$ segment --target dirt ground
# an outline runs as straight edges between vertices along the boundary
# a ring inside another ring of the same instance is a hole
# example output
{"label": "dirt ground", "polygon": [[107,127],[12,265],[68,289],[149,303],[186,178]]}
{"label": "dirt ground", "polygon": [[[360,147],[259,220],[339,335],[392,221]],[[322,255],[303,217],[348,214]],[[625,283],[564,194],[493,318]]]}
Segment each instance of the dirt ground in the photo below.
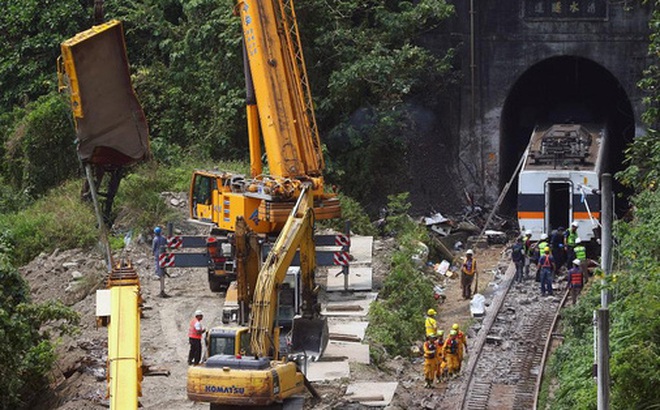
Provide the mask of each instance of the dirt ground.
{"label": "dirt ground", "polygon": [[[105,264],[101,253],[95,250],[87,251],[78,249],[41,255],[20,270],[30,284],[34,301],[61,300],[81,314],[81,327],[78,335],[60,340],[58,347],[59,359],[53,376],[54,396],[44,397],[38,408],[59,409],[107,409],[106,386],[107,328],[97,328],[95,318],[95,290],[103,287]],[[140,277],[142,294],[145,302],[141,324],[141,343],[143,360],[146,365],[169,370],[170,376],[146,376],[142,383],[141,406],[146,409],[176,409],[207,408],[206,404],[189,402],[186,395],[186,377],[188,348],[187,328],[194,311],[201,308],[205,313],[204,320],[207,327],[221,324],[222,295],[209,291],[205,269],[187,269],[171,270],[171,277],[167,279],[166,288],[169,298],[159,298],[159,282],[153,273],[153,265],[148,238],[137,238],[123,255],[113,257],[132,261]],[[344,379],[314,384],[323,399],[319,402],[307,401],[305,407],[311,409],[356,409],[367,408],[357,403],[351,403],[344,398],[345,388],[352,381],[398,381],[399,385],[389,409],[429,408],[429,398],[444,391],[445,386],[439,384],[435,390],[423,389],[422,358],[394,357],[379,368],[372,365],[351,364],[351,380]],[[437,306],[439,325],[447,333],[453,323],[458,323],[466,330],[472,322],[468,302],[462,299],[459,279],[455,277],[447,281],[446,300]],[[487,293],[490,285],[499,275],[498,264],[504,253],[504,245],[498,245],[482,249],[475,248],[475,257],[479,263],[479,291]],[[375,239],[373,260],[374,288],[380,287],[389,267],[389,257],[395,245],[392,239]],[[199,234],[186,225],[184,234]],[[423,328],[420,332],[420,346],[423,335]]]}

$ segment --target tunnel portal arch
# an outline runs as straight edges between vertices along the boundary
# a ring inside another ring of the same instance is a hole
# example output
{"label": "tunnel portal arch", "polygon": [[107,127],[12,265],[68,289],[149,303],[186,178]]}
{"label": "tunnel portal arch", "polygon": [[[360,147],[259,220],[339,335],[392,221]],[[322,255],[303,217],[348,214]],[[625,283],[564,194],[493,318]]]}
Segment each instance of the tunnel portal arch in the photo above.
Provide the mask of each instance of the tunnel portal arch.
{"label": "tunnel portal arch", "polygon": [[[607,129],[609,152],[604,172],[615,172],[623,168],[624,150],[628,143],[633,140],[635,132],[635,118],[632,104],[624,89],[615,76],[603,66],[589,59],[575,56],[557,56],[540,61],[529,68],[516,80],[504,102],[500,123],[500,135],[499,148],[500,158],[499,175],[500,187],[504,186],[510,179],[527,145],[535,125],[567,122],[580,123],[604,123]],[[515,181],[503,205],[503,210],[514,211],[517,186]]]}

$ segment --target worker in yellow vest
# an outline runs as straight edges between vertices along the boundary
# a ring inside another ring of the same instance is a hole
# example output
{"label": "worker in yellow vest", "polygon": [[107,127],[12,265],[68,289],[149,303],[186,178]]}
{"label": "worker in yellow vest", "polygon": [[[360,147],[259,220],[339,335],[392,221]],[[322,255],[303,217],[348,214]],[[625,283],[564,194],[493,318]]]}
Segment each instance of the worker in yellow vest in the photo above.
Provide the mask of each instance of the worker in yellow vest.
{"label": "worker in yellow vest", "polygon": [[438,326],[435,317],[437,313],[435,309],[431,308],[427,310],[427,316],[425,322],[425,335],[427,336],[432,335],[436,335],[438,331]]}

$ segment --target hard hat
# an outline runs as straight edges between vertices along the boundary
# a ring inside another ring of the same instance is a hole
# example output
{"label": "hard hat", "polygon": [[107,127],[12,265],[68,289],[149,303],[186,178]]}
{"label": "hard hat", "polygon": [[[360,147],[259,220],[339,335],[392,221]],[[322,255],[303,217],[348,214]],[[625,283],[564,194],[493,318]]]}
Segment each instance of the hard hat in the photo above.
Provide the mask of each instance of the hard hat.
{"label": "hard hat", "polygon": [[196,310],[195,312],[195,316],[203,316],[203,314],[202,310]]}
{"label": "hard hat", "polygon": [[546,240],[548,237],[549,236],[545,233],[542,233],[540,237],[541,240]]}
{"label": "hard hat", "polygon": [[545,253],[550,252],[550,247],[545,247],[544,250]]}
{"label": "hard hat", "polygon": [[450,335],[453,336],[457,335],[457,331],[453,329],[450,331]]}
{"label": "hard hat", "polygon": [[436,333],[433,333],[429,334],[429,337],[432,338],[436,338],[437,336],[437,334]]}
{"label": "hard hat", "polygon": [[573,260],[573,264],[579,266],[581,262],[579,258],[578,260],[577,258]]}
{"label": "hard hat", "polygon": [[571,224],[572,227],[578,227],[579,223],[577,221],[573,221]]}
{"label": "hard hat", "polygon": [[444,331],[443,330],[439,330],[437,334],[438,336],[442,336],[444,335]]}
{"label": "hard hat", "polygon": [[473,255],[474,253],[472,249],[468,249],[466,252],[466,255]]}
{"label": "hard hat", "polygon": [[161,232],[161,228],[158,226],[154,228],[154,233],[156,234],[160,234]]}
{"label": "hard hat", "polygon": [[427,314],[427,315],[432,316],[436,315],[437,312],[435,310],[431,308],[432,309],[428,309]]}
{"label": "hard hat", "polygon": [[456,323],[455,322],[452,326],[453,331],[454,330],[458,330],[459,329],[459,325]]}
{"label": "hard hat", "polygon": [[526,230],[525,233],[525,235],[532,235],[532,231],[530,230]]}
{"label": "hard hat", "polygon": [[579,238],[576,238],[575,243],[578,244],[582,242],[581,238],[577,237]]}

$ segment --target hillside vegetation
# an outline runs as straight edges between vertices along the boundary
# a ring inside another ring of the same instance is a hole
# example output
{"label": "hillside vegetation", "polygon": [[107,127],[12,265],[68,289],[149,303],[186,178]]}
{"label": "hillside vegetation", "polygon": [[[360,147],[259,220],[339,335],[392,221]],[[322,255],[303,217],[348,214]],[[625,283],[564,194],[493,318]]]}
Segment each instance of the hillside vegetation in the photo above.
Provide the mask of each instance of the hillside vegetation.
{"label": "hillside vegetation", "polygon": [[[60,42],[91,26],[93,1],[7,0],[0,18],[0,169],[0,364],[0,409],[28,408],[39,388],[48,385],[48,372],[55,359],[51,336],[73,331],[78,315],[58,303],[35,305],[30,300],[29,289],[16,269],[43,251],[94,246],[97,237],[96,220],[89,205],[80,202],[80,170],[75,151],[75,133],[66,97],[58,94],[55,67]],[[454,9],[440,0],[422,0],[414,2],[312,0],[298,3],[298,14],[319,124],[326,145],[329,181],[342,187],[344,207],[360,232],[369,233],[369,219],[362,211],[362,206],[374,211],[373,196],[386,196],[404,162],[398,159],[405,148],[404,136],[415,126],[411,106],[422,105],[436,110],[441,102],[434,100],[451,81],[452,49],[439,56],[418,45],[419,36],[441,26]],[[149,121],[154,162],[135,167],[122,183],[117,200],[113,241],[120,246],[123,235],[129,231],[139,233],[172,217],[159,194],[164,191],[186,191],[192,169],[200,167],[245,171],[247,154],[239,22],[232,14],[233,0],[122,0],[106,2],[106,17],[124,21],[132,79]],[[660,242],[656,239],[660,218],[660,135],[660,68],[653,64],[640,85],[648,92],[646,119],[649,134],[636,140],[628,150],[628,168],[616,177],[636,191],[631,219],[616,223],[616,279],[607,282],[612,291],[612,408],[657,408],[660,404],[660,369]],[[401,224],[402,246],[394,258],[391,277],[384,283],[383,299],[374,308],[369,338],[390,354],[402,354],[408,326],[419,329],[418,312],[429,302],[413,295],[430,294],[429,284],[417,278],[409,260],[414,242],[424,237],[405,222],[406,196],[390,198],[401,209],[388,224]],[[548,402],[549,408],[595,409],[595,384],[591,377],[591,311],[598,306],[597,286],[566,314],[566,339],[551,363],[560,388]],[[655,1],[650,54],[656,62],[660,51],[660,2]]]}

